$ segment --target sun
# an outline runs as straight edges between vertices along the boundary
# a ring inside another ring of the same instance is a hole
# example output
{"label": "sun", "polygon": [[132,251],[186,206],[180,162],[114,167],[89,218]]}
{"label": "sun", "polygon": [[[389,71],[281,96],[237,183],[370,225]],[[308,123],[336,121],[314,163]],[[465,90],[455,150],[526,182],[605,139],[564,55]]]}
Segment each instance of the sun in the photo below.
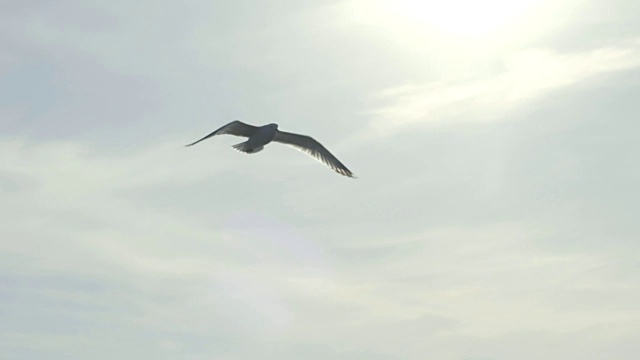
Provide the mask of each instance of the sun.
{"label": "sun", "polygon": [[365,16],[372,16],[399,24],[406,24],[407,22],[437,31],[463,37],[482,37],[508,28],[510,24],[516,23],[538,4],[545,0],[424,0],[363,0],[358,7],[363,11]]}
{"label": "sun", "polygon": [[399,16],[429,25],[446,32],[458,35],[475,36],[485,35],[501,28],[515,20],[535,4],[536,0],[458,0],[436,1],[402,0],[397,0],[389,3],[389,10]]}

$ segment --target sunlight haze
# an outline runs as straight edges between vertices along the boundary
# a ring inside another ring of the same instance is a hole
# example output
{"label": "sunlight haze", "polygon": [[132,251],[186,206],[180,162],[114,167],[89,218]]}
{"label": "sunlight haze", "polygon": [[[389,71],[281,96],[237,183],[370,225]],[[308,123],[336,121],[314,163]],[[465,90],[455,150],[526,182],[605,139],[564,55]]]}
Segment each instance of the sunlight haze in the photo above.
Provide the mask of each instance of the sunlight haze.
{"label": "sunlight haze", "polygon": [[[640,21],[638,0],[416,1],[357,0],[115,1],[81,0],[39,1],[3,0],[0,9],[0,360],[268,359],[417,360],[635,360],[640,358],[640,161]],[[230,147],[244,140],[228,135],[215,136],[192,147],[184,147],[235,119],[257,126],[276,123],[281,130],[315,137],[359,178],[350,180],[286,145],[269,145],[256,154],[242,154]]]}

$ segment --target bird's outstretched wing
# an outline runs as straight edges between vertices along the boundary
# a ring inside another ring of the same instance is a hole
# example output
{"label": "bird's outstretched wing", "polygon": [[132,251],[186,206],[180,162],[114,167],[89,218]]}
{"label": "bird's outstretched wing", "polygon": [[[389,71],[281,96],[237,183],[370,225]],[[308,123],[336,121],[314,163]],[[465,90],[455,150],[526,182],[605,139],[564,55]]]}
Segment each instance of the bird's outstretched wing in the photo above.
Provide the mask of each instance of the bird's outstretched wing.
{"label": "bird's outstretched wing", "polygon": [[273,140],[274,141],[289,145],[313,157],[340,174],[348,177],[355,178],[352,172],[344,165],[320,143],[311,137],[297,134],[280,131],[277,131]]}
{"label": "bird's outstretched wing", "polygon": [[225,125],[199,140],[185,146],[191,146],[196,144],[213,136],[217,135],[221,135],[225,134],[237,136],[249,137],[254,134],[257,129],[257,127],[250,125],[244,123],[238,120],[235,120]]}

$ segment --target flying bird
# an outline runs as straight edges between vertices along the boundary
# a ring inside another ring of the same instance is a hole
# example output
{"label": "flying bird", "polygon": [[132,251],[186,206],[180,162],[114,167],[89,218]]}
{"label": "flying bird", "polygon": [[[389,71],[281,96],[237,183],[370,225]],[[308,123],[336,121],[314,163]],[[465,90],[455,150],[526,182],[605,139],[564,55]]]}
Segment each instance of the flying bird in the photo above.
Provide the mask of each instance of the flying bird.
{"label": "flying bird", "polygon": [[247,141],[231,146],[236,150],[245,153],[252,154],[263,150],[264,146],[273,141],[288,145],[308,154],[324,164],[336,172],[347,177],[355,178],[352,172],[344,165],[319,142],[309,136],[286,132],[278,130],[278,125],[273,123],[262,126],[254,126],[236,120],[225,125],[199,140],[185,146],[191,146],[196,144],[213,136],[226,134],[235,136],[248,137]]}

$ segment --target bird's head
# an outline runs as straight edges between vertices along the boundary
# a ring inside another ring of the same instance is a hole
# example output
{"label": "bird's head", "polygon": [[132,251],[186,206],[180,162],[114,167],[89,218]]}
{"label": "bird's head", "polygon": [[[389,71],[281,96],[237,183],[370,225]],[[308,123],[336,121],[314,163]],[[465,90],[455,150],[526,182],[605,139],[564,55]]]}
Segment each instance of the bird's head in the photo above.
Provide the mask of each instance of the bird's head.
{"label": "bird's head", "polygon": [[269,127],[274,129],[275,130],[279,129],[278,128],[278,125],[274,123],[271,123],[267,125],[269,126]]}

